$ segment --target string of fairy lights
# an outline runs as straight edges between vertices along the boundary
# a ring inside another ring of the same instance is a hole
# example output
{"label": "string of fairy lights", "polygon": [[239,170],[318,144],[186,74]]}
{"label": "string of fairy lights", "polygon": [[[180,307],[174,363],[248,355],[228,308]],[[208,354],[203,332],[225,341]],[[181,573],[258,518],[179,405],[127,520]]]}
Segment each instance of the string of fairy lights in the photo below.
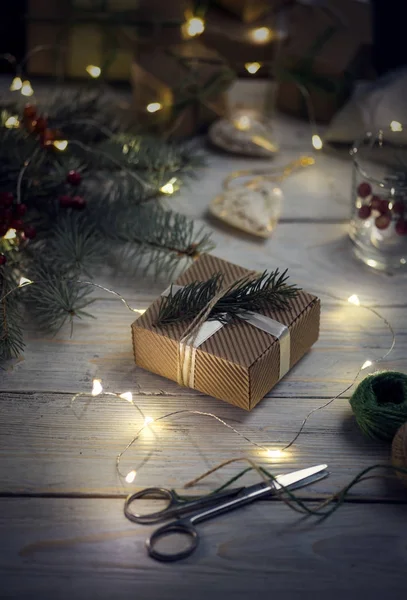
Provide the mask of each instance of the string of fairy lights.
{"label": "string of fairy lights", "polygon": [[[25,97],[29,98],[34,95],[34,90],[30,80],[23,75],[23,69],[29,58],[35,53],[54,48],[48,45],[42,45],[31,49],[19,64],[15,57],[9,54],[0,55],[4,59],[15,67],[15,75],[10,85],[10,91],[19,93]],[[267,44],[274,40],[278,45],[284,36],[278,31],[265,26],[249,28],[246,34],[248,39],[253,43],[259,45]],[[318,132],[312,102],[308,90],[302,85],[295,82],[304,99],[312,132],[311,142],[314,149],[320,151],[323,147],[323,142]],[[182,35],[185,39],[198,37],[203,34],[208,25],[202,16],[186,14],[185,21],[181,26]],[[251,61],[244,64],[247,73],[254,76],[260,69],[270,66],[270,62]],[[84,69],[91,79],[99,79],[102,75],[102,68],[94,64],[88,64]],[[165,108],[164,104],[157,99],[153,99],[145,107],[146,112],[152,114],[157,113]],[[240,115],[238,119],[234,118],[232,113],[230,120],[237,130],[246,130],[247,126],[242,119],[241,110],[239,110]],[[6,128],[19,127],[19,121],[17,116],[10,116],[5,123]],[[62,151],[68,147],[68,140],[55,140],[52,146]],[[211,23],[210,30],[217,30]],[[171,185],[167,185],[166,189],[171,189]]]}
{"label": "string of fairy lights", "polygon": [[[196,410],[182,409],[169,412],[155,418],[149,415],[145,415],[142,410],[134,401],[132,392],[128,390],[123,392],[112,392],[104,389],[102,379],[98,378],[93,379],[91,391],[84,391],[76,393],[72,398],[71,405],[80,397],[111,397],[128,402],[134,406],[143,420],[143,424],[124,448],[116,457],[116,469],[119,476],[124,483],[129,484],[133,483],[137,475],[137,470],[133,467],[125,473],[121,468],[121,461],[124,456],[139,439],[143,431],[155,424],[173,419],[181,415],[193,415],[213,419],[255,448],[263,453],[266,458],[274,460],[283,458],[288,449],[292,447],[299,437],[304,429],[306,424],[314,413],[327,407],[335,401],[340,398],[354,386],[361,373],[367,369],[384,361],[393,350],[396,342],[396,334],[390,322],[374,308],[361,303],[358,295],[352,294],[347,300],[348,304],[368,311],[381,320],[388,330],[391,337],[391,342],[386,352],[377,358],[369,357],[361,364],[351,382],[342,390],[326,402],[310,411],[303,420],[300,426],[290,441],[280,448],[274,447],[268,443],[260,443],[240,431],[215,414]],[[128,310],[139,315],[144,314],[145,310],[132,307],[128,301],[117,291],[91,281],[72,280],[72,283],[78,283],[91,286],[114,295],[125,305]],[[1,303],[6,297],[20,289],[30,285],[41,285],[42,280],[34,281],[22,275],[18,285],[7,292],[0,300]],[[331,297],[344,303],[342,299],[327,293]],[[257,434],[260,439],[261,433],[258,429]]]}
{"label": "string of fairy lights", "polygon": [[[155,418],[145,414],[135,402],[131,391],[113,392],[105,390],[101,379],[94,378],[91,391],[79,392],[72,397],[72,404],[81,397],[112,397],[132,403],[143,420],[142,425],[126,446],[116,457],[116,469],[122,480],[128,484],[134,483],[138,472],[134,467],[124,473],[121,468],[121,461],[123,457],[137,441],[145,429],[164,421],[170,420],[181,415],[192,415],[213,419],[229,430],[272,460],[281,459],[284,454],[298,439],[310,418],[315,412],[323,409],[342,396],[355,384],[361,372],[386,359],[393,349],[396,341],[395,333],[390,323],[378,311],[361,303],[357,294],[352,294],[348,299],[348,303],[371,312],[383,322],[391,334],[391,343],[387,351],[379,358],[368,357],[359,368],[354,378],[343,390],[323,404],[313,409],[307,414],[293,438],[280,449],[268,444],[262,444],[247,436],[221,418],[212,413],[194,410],[183,409],[169,412]],[[15,74],[10,85],[10,91],[19,93],[27,99],[35,94],[30,80],[23,75],[23,67],[26,63],[28,55],[18,64],[15,58],[10,55],[0,56],[15,66]],[[312,133],[311,143],[315,150],[321,150],[323,146],[322,139],[316,131],[312,103],[307,90],[302,85],[300,90],[306,102]],[[204,18],[191,15],[181,27],[185,37],[196,37],[204,32],[206,25]],[[252,28],[248,33],[251,40],[257,44],[270,43],[275,33],[268,27]],[[133,308],[121,294],[116,291],[93,282],[76,280],[74,282],[89,285],[114,295],[132,312],[141,315],[145,310]],[[9,295],[24,287],[31,285],[41,285],[41,280],[34,281],[22,275],[18,285],[1,298],[0,303]],[[171,195],[177,188],[177,179],[173,177],[160,188],[161,193]],[[90,78],[97,79],[102,76],[101,66],[89,64],[85,69]],[[245,63],[246,72],[254,76],[265,64],[256,61]],[[21,126],[17,115],[10,115],[3,125],[9,129]],[[156,113],[164,108],[160,102],[154,100],[145,106],[148,113]],[[58,151],[65,151],[71,141],[63,139],[51,142]],[[392,121],[390,126],[393,131],[400,131],[402,126],[398,121]],[[5,237],[11,240],[16,231],[9,230]],[[236,127],[240,129],[245,127],[245,121],[240,121]],[[29,54],[44,50],[44,46],[32,50]],[[24,174],[25,164],[20,172],[21,179]],[[261,434],[259,429],[257,434],[259,438]]]}

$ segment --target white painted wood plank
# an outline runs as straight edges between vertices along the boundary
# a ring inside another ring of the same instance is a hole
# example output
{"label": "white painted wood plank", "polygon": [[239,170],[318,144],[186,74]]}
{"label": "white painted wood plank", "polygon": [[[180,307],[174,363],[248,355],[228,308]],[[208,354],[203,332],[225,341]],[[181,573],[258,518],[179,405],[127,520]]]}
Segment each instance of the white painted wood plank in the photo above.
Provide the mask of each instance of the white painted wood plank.
{"label": "white painted wood plank", "polygon": [[[101,300],[91,307],[97,319],[77,323],[71,339],[69,326],[54,337],[41,335],[31,327],[26,332],[27,349],[22,360],[13,362],[0,378],[0,390],[75,392],[90,390],[94,377],[101,378],[109,389],[138,391],[181,396],[192,392],[175,383],[136,367],[134,362],[130,326],[135,317],[121,302],[113,300]],[[281,396],[305,396],[328,397],[337,393],[353,379],[359,367],[367,359],[379,358],[390,347],[391,337],[387,328],[380,320],[369,312],[353,306],[330,303],[323,306],[322,312],[320,338],[311,351],[290,371],[273,392]],[[381,310],[392,324],[398,335],[397,344],[384,366],[393,369],[406,369],[407,363],[405,308],[386,308]],[[147,307],[149,302],[144,299],[136,306]]]}
{"label": "white painted wood plank", "polygon": [[[345,155],[336,155],[311,152],[307,145],[294,143],[282,149],[281,153],[271,161],[229,156],[212,149],[208,155],[206,168],[199,172],[197,178],[185,184],[178,194],[168,200],[168,204],[177,210],[194,218],[203,218],[212,199],[222,192],[224,179],[235,171],[251,169],[260,169],[266,173],[284,166],[303,155],[314,156],[316,160],[315,165],[291,174],[280,186],[284,194],[282,220],[345,221],[349,219],[351,208],[351,186],[352,164],[350,158]],[[291,136],[295,136],[295,130],[289,129]],[[237,180],[237,185],[245,180]]]}
{"label": "white painted wood plank", "polygon": [[[360,470],[373,464],[389,462],[390,445],[365,439],[357,427],[347,400],[337,400],[328,408],[313,415],[298,442],[279,459],[270,459],[265,451],[256,448],[211,418],[192,414],[183,414],[155,424],[144,432],[122,460],[121,468],[124,474],[136,468],[137,475],[133,486],[120,481],[115,468],[116,456],[137,433],[143,423],[143,417],[126,401],[109,397],[79,398],[72,408],[69,394],[9,394],[1,394],[2,420],[0,439],[0,479],[2,493],[103,494],[126,494],[130,490],[154,485],[181,488],[187,482],[221,461],[243,455],[249,456],[277,473],[321,463],[329,464],[330,477],[306,489],[304,493],[333,493],[349,482]],[[279,448],[291,441],[307,412],[321,404],[321,399],[271,397],[261,402],[251,414],[204,396],[167,397],[138,395],[133,399],[146,415],[156,418],[170,412],[184,409],[214,413],[251,439],[266,448]],[[356,488],[355,495],[368,493],[385,498],[396,497],[403,492],[397,480],[393,484],[374,479]],[[205,492],[214,489],[245,466],[238,463],[211,477],[196,489]],[[257,477],[245,480],[257,481]]]}
{"label": "white painted wood plank", "polygon": [[[296,223],[280,223],[269,240],[258,240],[217,224],[213,221],[197,220],[197,225],[204,225],[213,232],[213,240],[216,246],[212,253],[219,257],[252,269],[262,270],[278,268],[283,269],[288,268],[291,280],[309,291],[318,294],[325,303],[330,301],[326,294],[332,294],[345,300],[352,294],[357,293],[365,303],[378,306],[406,305],[407,274],[401,273],[392,277],[375,271],[367,267],[353,256],[351,241],[347,236],[347,224]],[[95,273],[95,281],[112,287],[130,299],[136,298],[139,292],[143,298],[156,297],[169,283],[165,280],[154,284],[126,271],[127,266],[123,265],[113,276],[105,273]]]}
{"label": "white painted wood plank", "polygon": [[201,543],[194,556],[175,564],[156,563],[145,554],[144,541],[153,528],[132,524],[122,515],[122,500],[0,499],[0,536],[6,543],[2,545],[0,557],[0,578],[2,582],[2,597],[29,600],[38,598],[67,600],[97,598],[101,600],[139,598],[146,600],[196,600],[233,598],[237,600],[275,596],[283,600],[323,599],[328,594],[334,600],[364,597],[374,600],[390,597],[394,600],[405,599],[405,575],[407,560],[405,537],[405,506],[377,505],[347,505],[342,507],[329,519],[318,525],[301,521],[296,513],[280,503],[258,503],[200,525]]}

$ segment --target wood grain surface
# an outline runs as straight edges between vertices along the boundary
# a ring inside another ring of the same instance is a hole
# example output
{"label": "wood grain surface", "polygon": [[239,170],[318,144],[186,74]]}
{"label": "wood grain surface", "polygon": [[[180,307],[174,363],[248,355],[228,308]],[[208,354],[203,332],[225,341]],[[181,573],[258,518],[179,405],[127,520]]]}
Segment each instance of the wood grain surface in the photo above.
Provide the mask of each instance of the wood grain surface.
{"label": "wood grain surface", "polygon": [[[355,489],[346,504],[324,523],[305,522],[280,501],[262,502],[201,526],[202,542],[196,555],[178,565],[157,564],[147,557],[143,543],[150,529],[131,524],[123,515],[123,498],[129,491],[153,485],[168,486],[182,490],[185,483],[221,460],[245,454],[278,473],[323,462],[329,465],[330,477],[301,491],[301,497],[316,500],[335,492],[365,466],[389,461],[390,446],[366,440],[358,430],[348,404],[349,393],[312,416],[296,444],[279,459],[274,460],[210,418],[187,413],[151,426],[121,460],[123,472],[136,468],[136,479],[130,487],[117,476],[114,459],[140,428],[143,419],[133,405],[110,396],[81,397],[72,405],[72,394],[91,391],[93,377],[101,378],[106,391],[130,391],[142,412],[155,418],[175,410],[206,411],[217,415],[266,448],[278,448],[290,441],[308,412],[330,399],[351,383],[364,360],[381,357],[390,346],[391,336],[385,324],[367,310],[349,305],[345,300],[354,293],[390,321],[397,335],[395,351],[378,367],[407,371],[406,277],[373,273],[354,259],[346,232],[350,201],[351,164],[347,158],[318,154],[316,165],[287,179],[283,186],[285,197],[283,217],[272,237],[264,243],[239,234],[207,218],[207,204],[221,189],[222,179],[234,169],[275,166],[268,162],[236,159],[211,151],[202,177],[165,202],[212,229],[218,256],[252,269],[289,268],[292,281],[322,298],[321,334],[317,344],[250,414],[135,367],[132,354],[130,326],[135,317],[119,300],[99,290],[94,290],[96,320],[76,323],[72,339],[68,328],[52,338],[37,332],[34,324],[27,322],[25,337],[27,347],[23,358],[12,361],[0,375],[0,598],[179,598],[254,598],[256,593],[283,598],[404,598],[407,549],[405,534],[407,492],[396,479],[372,479]],[[166,287],[167,281],[142,281],[123,267],[114,274],[100,271],[95,281],[121,292],[135,308],[145,308]],[[283,119],[275,126],[283,148],[274,165],[282,165],[310,150],[307,126]],[[207,492],[240,468],[231,464],[223,473],[212,475],[196,489]],[[244,482],[257,480],[249,475]]]}

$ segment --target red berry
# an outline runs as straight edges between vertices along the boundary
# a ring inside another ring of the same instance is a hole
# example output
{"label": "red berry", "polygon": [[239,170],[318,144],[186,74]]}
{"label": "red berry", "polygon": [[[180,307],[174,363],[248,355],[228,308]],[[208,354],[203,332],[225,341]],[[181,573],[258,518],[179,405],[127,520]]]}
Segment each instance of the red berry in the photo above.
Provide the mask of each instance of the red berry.
{"label": "red berry", "polygon": [[28,225],[24,227],[24,234],[27,239],[33,239],[35,238],[37,233],[35,228],[32,226]]}
{"label": "red berry", "polygon": [[390,224],[391,220],[390,216],[387,214],[383,214],[381,215],[375,219],[375,224],[378,229],[383,230],[387,228]]}
{"label": "red berry", "polygon": [[3,223],[4,224],[0,224],[0,237],[3,237],[7,232],[9,228],[8,225]]}
{"label": "red berry", "polygon": [[71,184],[72,185],[79,185],[82,179],[81,174],[74,170],[72,170],[68,172],[67,178],[67,182]]}
{"label": "red berry", "polygon": [[23,114],[25,118],[33,119],[36,115],[37,110],[35,106],[33,105],[27,104],[24,109]]}
{"label": "red berry", "polygon": [[60,206],[64,208],[67,208],[72,206],[72,197],[68,195],[62,195],[58,198]]}
{"label": "red berry", "polygon": [[11,222],[11,228],[15,229],[18,231],[23,230],[24,228],[24,224],[22,220],[20,219],[13,219]]}
{"label": "red berry", "polygon": [[38,133],[44,132],[47,128],[47,120],[43,117],[38,117],[35,124],[35,131]]}
{"label": "red berry", "polygon": [[375,195],[371,197],[371,200],[370,205],[373,210],[380,210],[380,206],[382,201],[381,198]]}
{"label": "red berry", "polygon": [[392,210],[395,214],[403,214],[405,209],[405,206],[403,202],[404,201],[398,200],[396,201],[395,201],[393,205]]}
{"label": "red berry", "polygon": [[72,207],[76,209],[80,210],[84,209],[86,205],[86,201],[83,197],[79,196],[74,196],[72,199]]}
{"label": "red berry", "polygon": [[359,207],[358,214],[359,218],[364,219],[365,219],[369,218],[371,214],[371,210],[370,206],[366,205],[363,205],[360,209]]}
{"label": "red berry", "polygon": [[0,265],[2,265],[6,264],[7,260],[6,256],[4,254],[0,254]]}
{"label": "red berry", "polygon": [[21,217],[25,215],[27,211],[27,206],[24,204],[17,204],[16,206],[15,204],[14,211],[15,215]]}
{"label": "red berry", "polygon": [[370,184],[366,182],[362,182],[358,187],[357,192],[358,190],[358,195],[363,198],[364,198],[370,195],[372,190]]}
{"label": "red berry", "polygon": [[10,192],[0,192],[0,206],[6,207],[10,207],[13,203],[13,194]]}
{"label": "red berry", "polygon": [[388,213],[389,211],[389,202],[386,200],[382,199],[380,202],[379,209],[378,209],[381,214],[384,215]]}
{"label": "red berry", "polygon": [[407,235],[407,221],[405,221],[402,219],[400,219],[396,224],[395,229],[396,233],[401,236],[403,236]]}

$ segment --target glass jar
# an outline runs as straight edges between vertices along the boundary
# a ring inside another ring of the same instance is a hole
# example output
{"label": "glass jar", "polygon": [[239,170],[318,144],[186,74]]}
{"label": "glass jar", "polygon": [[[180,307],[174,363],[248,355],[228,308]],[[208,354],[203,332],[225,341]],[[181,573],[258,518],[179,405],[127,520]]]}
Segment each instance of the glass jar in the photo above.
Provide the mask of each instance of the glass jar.
{"label": "glass jar", "polygon": [[367,266],[390,272],[407,266],[407,136],[401,124],[392,122],[394,129],[380,130],[376,134],[368,133],[363,140],[355,144],[351,151],[353,159],[352,212],[349,235],[353,243],[355,253]]}

